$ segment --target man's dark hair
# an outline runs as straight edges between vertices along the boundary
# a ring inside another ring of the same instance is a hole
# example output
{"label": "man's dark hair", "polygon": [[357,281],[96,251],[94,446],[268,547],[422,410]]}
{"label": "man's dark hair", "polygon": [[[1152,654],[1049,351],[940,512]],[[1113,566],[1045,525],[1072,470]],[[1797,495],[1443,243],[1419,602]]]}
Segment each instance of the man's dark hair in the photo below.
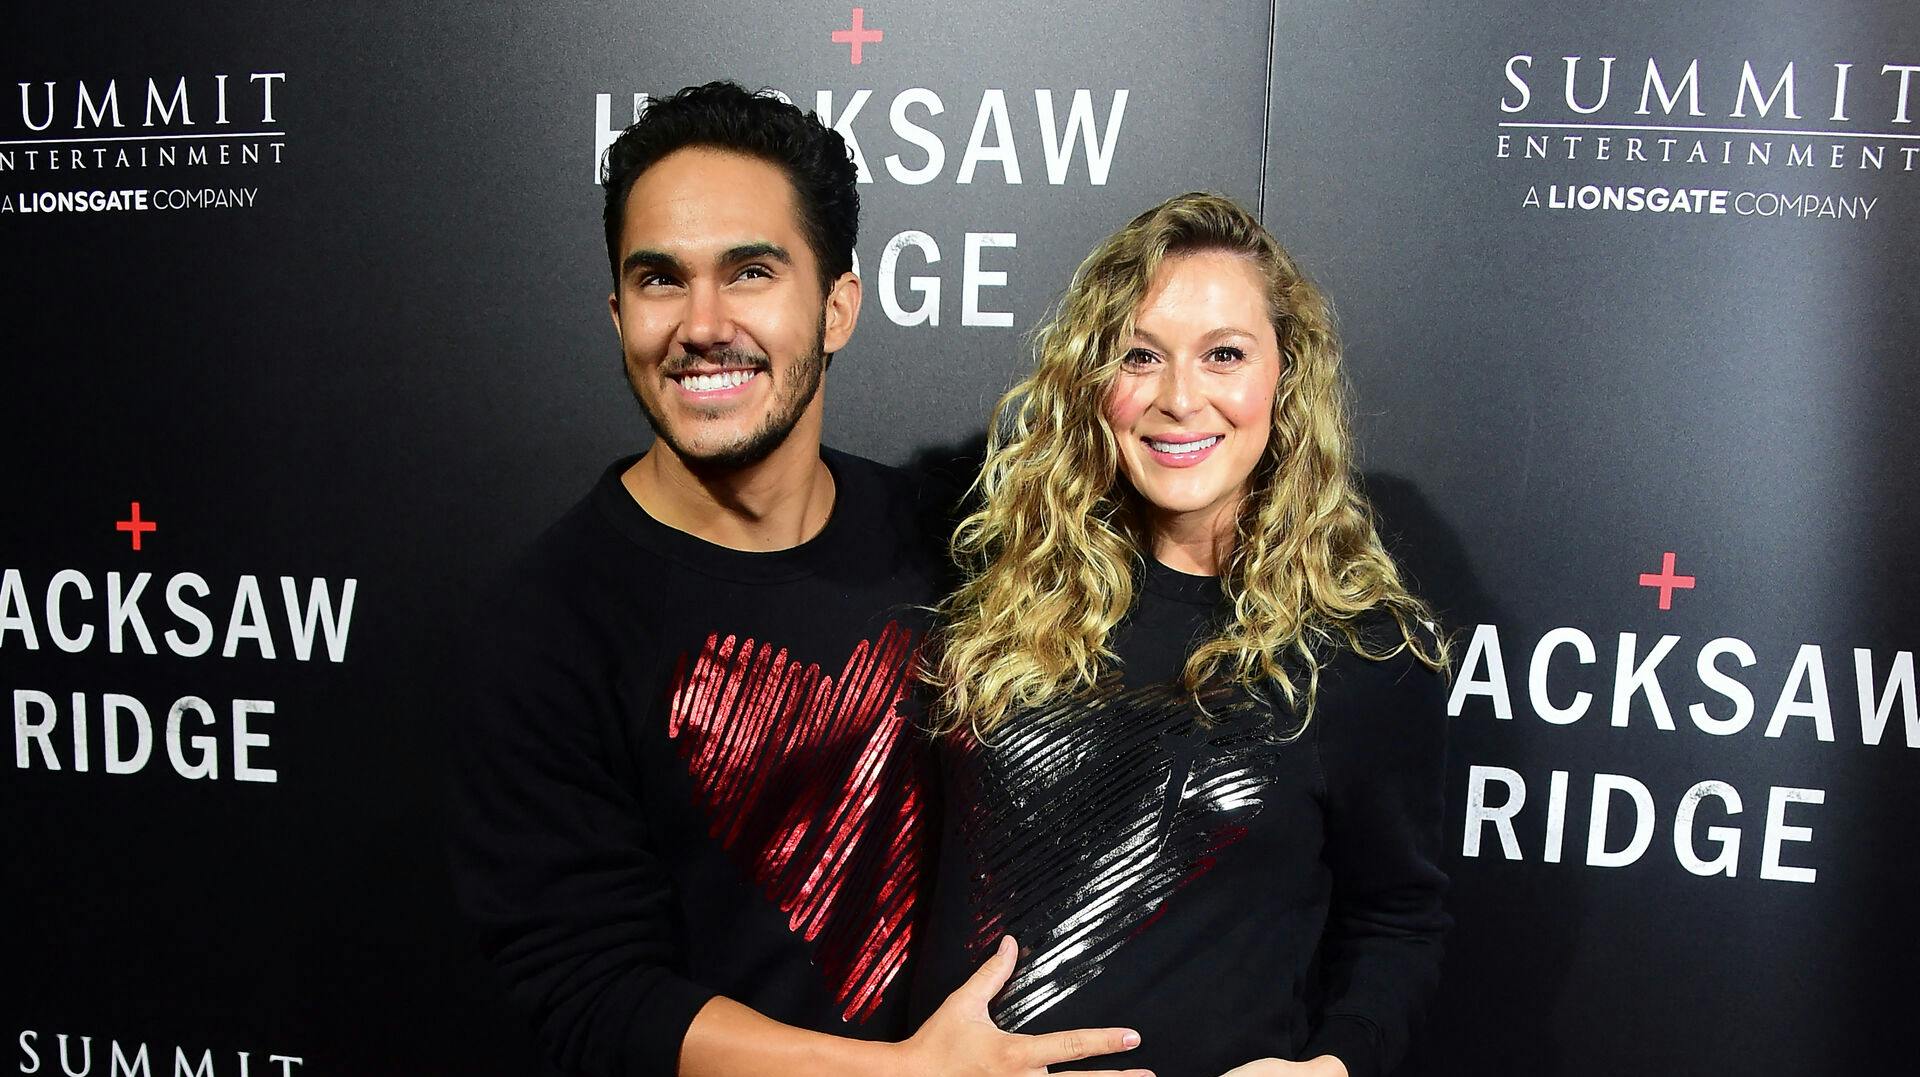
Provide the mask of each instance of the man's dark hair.
{"label": "man's dark hair", "polygon": [[753,94],[734,82],[718,81],[688,88],[650,103],[640,119],[624,130],[604,155],[601,172],[605,195],[604,219],[607,249],[616,289],[620,278],[620,238],[628,194],[639,175],[671,153],[690,147],[707,147],[757,158],[781,168],[794,188],[802,230],[819,264],[823,292],[851,268],[858,223],[857,172],[843,137],[806,112],[765,92]]}

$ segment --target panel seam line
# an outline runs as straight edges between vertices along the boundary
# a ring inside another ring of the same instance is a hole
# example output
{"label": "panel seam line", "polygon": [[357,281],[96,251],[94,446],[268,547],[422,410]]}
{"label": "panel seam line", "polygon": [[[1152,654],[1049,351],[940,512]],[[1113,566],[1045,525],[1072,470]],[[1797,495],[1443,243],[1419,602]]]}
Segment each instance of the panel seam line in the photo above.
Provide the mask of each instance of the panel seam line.
{"label": "panel seam line", "polygon": [[1265,224],[1265,204],[1267,192],[1269,157],[1272,135],[1271,123],[1272,95],[1277,18],[1277,9],[1281,0],[1272,0],[1269,6],[1269,17],[1263,107],[1262,140],[1257,194],[1256,215]]}

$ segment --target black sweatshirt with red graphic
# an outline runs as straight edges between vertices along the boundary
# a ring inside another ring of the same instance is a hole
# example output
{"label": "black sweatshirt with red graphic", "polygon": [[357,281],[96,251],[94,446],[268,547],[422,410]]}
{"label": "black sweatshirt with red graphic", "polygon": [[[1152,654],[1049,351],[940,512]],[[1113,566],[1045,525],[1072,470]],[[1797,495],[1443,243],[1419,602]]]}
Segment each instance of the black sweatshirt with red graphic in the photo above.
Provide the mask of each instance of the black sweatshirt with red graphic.
{"label": "black sweatshirt with red graphic", "polygon": [[[1139,1049],[1059,1069],[1144,1066],[1162,1077],[1212,1077],[1257,1058],[1339,1057],[1354,1077],[1390,1072],[1437,984],[1445,916],[1440,868],[1444,707],[1442,679],[1406,654],[1378,663],[1342,651],[1323,667],[1316,709],[1304,732],[1276,688],[1269,707],[1233,690],[1202,696],[1209,718],[1177,684],[1184,660],[1224,615],[1218,581],[1150,565],[1136,609],[1113,639],[1120,670],[1101,691],[1015,715],[982,745],[965,736],[943,743],[939,755],[946,802],[931,916],[916,978],[914,1010],[924,1015],[971,972],[1005,933],[1020,941],[1020,965],[992,1008],[1002,1028],[1030,1033],[1116,1025],[1140,1030]],[[1376,654],[1399,637],[1389,618],[1366,621]]]}
{"label": "black sweatshirt with red graphic", "polygon": [[459,720],[452,868],[457,891],[516,1002],[532,1015],[542,1046],[564,1074],[673,1075],[687,1026],[707,1000],[721,994],[785,1023],[854,1037],[902,1037],[908,958],[920,912],[923,840],[933,825],[923,783],[925,755],[911,669],[938,581],[914,487],[900,472],[823,448],[837,491],[828,523],[814,539],[787,551],[748,554],[711,544],[653,520],[622,487],[623,459],[515,565],[473,634],[473,696]]}

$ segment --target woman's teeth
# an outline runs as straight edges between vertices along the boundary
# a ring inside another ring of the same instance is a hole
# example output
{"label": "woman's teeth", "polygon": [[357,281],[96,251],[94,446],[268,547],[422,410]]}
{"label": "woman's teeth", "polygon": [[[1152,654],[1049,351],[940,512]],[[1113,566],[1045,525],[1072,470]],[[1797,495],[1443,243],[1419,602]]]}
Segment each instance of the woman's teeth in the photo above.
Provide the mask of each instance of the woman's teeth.
{"label": "woman's teeth", "polygon": [[1150,447],[1158,452],[1177,455],[1201,451],[1210,447],[1220,441],[1220,436],[1216,435],[1204,439],[1188,442],[1175,442],[1161,441],[1149,438],[1145,439]]}

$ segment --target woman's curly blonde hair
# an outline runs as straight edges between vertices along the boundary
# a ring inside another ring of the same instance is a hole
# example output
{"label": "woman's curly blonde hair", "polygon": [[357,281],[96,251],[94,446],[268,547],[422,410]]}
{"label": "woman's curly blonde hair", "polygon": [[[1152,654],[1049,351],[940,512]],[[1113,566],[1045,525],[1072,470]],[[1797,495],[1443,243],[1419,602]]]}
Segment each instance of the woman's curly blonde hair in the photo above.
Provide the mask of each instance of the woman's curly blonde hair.
{"label": "woman's curly blonde hair", "polygon": [[[1103,418],[1104,401],[1134,334],[1134,315],[1166,258],[1206,250],[1245,256],[1262,275],[1284,365],[1276,389],[1271,436],[1238,509],[1234,541],[1220,572],[1231,618],[1188,657],[1181,680],[1193,694],[1222,676],[1255,693],[1270,683],[1309,721],[1328,649],[1344,647],[1377,661],[1409,649],[1425,666],[1444,671],[1448,651],[1424,603],[1408,591],[1380,540],[1355,476],[1337,339],[1329,304],[1256,218],[1226,197],[1190,192],[1151,208],[1094,249],[1080,266],[1054,314],[1035,334],[1036,368],[995,406],[985,464],[972,490],[978,505],[959,525],[950,543],[965,583],[940,606],[927,678],[939,690],[935,727],[944,734],[966,729],[984,740],[1016,710],[1093,688],[1116,661],[1107,640],[1132,607],[1150,545],[1136,495],[1120,474],[1117,444]],[[1380,609],[1398,625],[1397,640],[1364,639],[1359,616]]]}

